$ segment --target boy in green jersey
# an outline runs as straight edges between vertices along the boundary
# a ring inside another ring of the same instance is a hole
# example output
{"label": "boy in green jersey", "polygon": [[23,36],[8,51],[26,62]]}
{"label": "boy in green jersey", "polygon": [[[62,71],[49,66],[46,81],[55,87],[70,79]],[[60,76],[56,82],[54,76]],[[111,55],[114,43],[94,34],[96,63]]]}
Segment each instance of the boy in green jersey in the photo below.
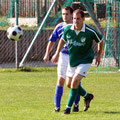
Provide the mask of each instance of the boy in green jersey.
{"label": "boy in green jersey", "polygon": [[72,25],[68,25],[64,30],[63,36],[62,37],[60,41],[56,52],[52,58],[51,60],[53,63],[58,61],[57,60],[59,55],[59,53],[62,47],[66,41],[68,42],[69,60],[69,64],[67,74],[67,79],[71,80],[71,88],[70,92],[69,97],[66,108],[64,112],[64,114],[70,114],[70,111],[77,94],[79,94],[85,98],[84,100],[85,104],[84,111],[87,111],[90,106],[90,103],[91,101],[94,97],[94,95],[86,92],[79,84],[84,76],[85,77],[88,70],[91,65],[94,58],[94,53],[92,48],[93,40],[95,40],[98,45],[98,54],[96,58],[96,62],[97,66],[99,66],[102,54],[103,54],[103,35],[102,35],[92,28],[88,26],[84,23],[85,17],[84,18],[84,13],[82,10],[78,9],[73,12],[73,21],[74,21]]}

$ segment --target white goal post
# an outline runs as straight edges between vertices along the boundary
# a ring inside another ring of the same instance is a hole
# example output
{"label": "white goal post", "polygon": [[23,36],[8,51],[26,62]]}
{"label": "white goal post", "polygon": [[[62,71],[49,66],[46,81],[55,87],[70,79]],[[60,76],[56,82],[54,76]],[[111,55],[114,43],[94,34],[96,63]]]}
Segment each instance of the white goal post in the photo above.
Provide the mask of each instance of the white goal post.
{"label": "white goal post", "polygon": [[25,60],[33,45],[38,35],[38,33],[39,35],[41,31],[43,26],[44,26],[45,23],[47,19],[55,4],[57,0],[53,0],[53,1],[49,9],[42,22],[40,26],[33,39],[26,52],[24,56],[19,65],[19,67],[22,67]]}

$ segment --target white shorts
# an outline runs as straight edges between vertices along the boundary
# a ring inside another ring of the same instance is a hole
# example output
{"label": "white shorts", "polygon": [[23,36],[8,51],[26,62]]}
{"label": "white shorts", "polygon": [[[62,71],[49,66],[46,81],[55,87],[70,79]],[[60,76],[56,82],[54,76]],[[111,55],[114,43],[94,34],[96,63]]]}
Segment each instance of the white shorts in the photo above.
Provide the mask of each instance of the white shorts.
{"label": "white shorts", "polygon": [[86,74],[91,65],[92,64],[79,64],[78,66],[74,67],[70,67],[69,63],[68,65],[67,74],[68,77],[74,77],[72,76],[76,73],[85,77],[86,77]]}
{"label": "white shorts", "polygon": [[69,56],[70,55],[66,54],[60,52],[58,63],[57,70],[58,77],[62,77],[62,78],[66,79],[66,74],[69,60]]}

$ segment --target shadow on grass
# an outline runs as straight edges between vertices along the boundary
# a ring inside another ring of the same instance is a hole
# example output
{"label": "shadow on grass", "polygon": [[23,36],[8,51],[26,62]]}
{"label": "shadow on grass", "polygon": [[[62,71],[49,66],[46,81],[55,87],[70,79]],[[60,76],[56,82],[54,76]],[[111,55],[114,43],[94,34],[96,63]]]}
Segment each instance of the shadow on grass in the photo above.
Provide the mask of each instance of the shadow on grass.
{"label": "shadow on grass", "polygon": [[120,112],[108,111],[110,112],[106,111],[103,113],[108,114],[120,114]]}
{"label": "shadow on grass", "polygon": [[84,113],[91,113],[89,114],[93,113],[97,114],[101,113],[108,114],[120,114],[120,111],[88,111]]}
{"label": "shadow on grass", "polygon": [[[88,113],[93,114],[98,114],[102,113],[107,114],[112,114],[110,115],[114,114],[112,115],[116,114],[120,114],[120,112],[118,111],[114,112],[116,111],[89,111],[83,112],[85,111],[81,111],[77,112],[72,112],[72,114],[87,113],[90,114]],[[64,111],[63,110],[63,112],[64,112]]]}

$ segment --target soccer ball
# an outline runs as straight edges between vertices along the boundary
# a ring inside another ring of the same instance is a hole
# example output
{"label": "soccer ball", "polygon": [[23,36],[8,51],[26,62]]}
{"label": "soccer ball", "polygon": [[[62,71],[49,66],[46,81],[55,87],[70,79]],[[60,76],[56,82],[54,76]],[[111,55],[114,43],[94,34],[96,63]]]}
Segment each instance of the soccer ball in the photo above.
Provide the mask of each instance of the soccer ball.
{"label": "soccer ball", "polygon": [[7,31],[7,36],[10,40],[15,41],[19,41],[23,35],[23,31],[20,26],[16,25],[14,26],[10,26]]}

